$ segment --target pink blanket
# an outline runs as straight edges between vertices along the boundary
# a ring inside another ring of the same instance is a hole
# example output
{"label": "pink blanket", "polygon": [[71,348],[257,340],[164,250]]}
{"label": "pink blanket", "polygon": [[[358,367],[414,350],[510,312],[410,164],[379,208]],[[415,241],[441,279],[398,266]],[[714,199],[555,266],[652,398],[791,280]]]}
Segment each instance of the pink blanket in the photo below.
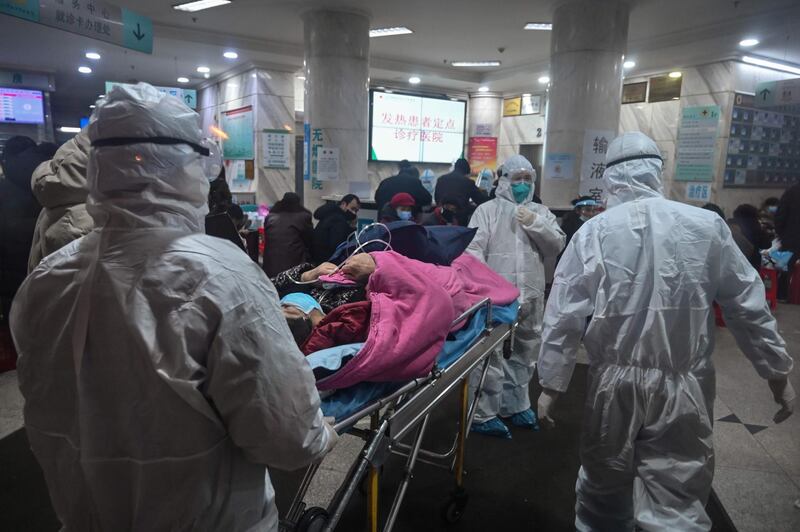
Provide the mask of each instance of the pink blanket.
{"label": "pink blanket", "polygon": [[358,354],[334,375],[317,382],[319,390],[342,389],[361,382],[383,382],[402,381],[427,375],[440,351],[455,318],[480,300],[489,297],[494,305],[506,305],[512,303],[519,295],[518,289],[470,254],[463,254],[448,267],[423,263],[389,251],[370,253],[377,265],[366,288],[368,298],[372,303],[370,328],[367,341]]}

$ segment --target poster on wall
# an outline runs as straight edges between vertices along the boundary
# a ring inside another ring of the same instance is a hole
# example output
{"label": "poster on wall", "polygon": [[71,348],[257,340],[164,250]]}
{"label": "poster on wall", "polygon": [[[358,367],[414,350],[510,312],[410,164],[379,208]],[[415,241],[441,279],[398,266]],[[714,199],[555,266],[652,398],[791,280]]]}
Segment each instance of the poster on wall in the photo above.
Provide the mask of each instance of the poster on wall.
{"label": "poster on wall", "polygon": [[254,147],[253,112],[251,106],[241,108],[224,112],[222,114],[220,127],[228,137],[223,139],[223,158],[228,160],[255,159]]}
{"label": "poster on wall", "polygon": [[482,170],[487,168],[493,171],[497,165],[497,137],[481,136],[477,136],[469,138],[468,153],[468,161],[473,174],[477,174]]}
{"label": "poster on wall", "polygon": [[229,186],[232,193],[248,193],[255,192],[255,183],[254,179],[249,179],[247,175],[247,161],[243,160],[232,160],[227,163],[226,174],[228,176]]}
{"label": "poster on wall", "polygon": [[265,129],[262,133],[262,166],[266,168],[283,169],[288,169],[290,162],[290,146],[291,136],[289,131],[281,129],[282,130]]}
{"label": "poster on wall", "polygon": [[541,95],[534,95],[526,94],[521,97],[521,103],[520,114],[525,115],[540,114],[541,110]]}
{"label": "poster on wall", "polygon": [[322,147],[317,150],[317,179],[321,181],[331,181],[339,179],[339,167],[340,155],[339,148],[329,147]]}
{"label": "poster on wall", "polygon": [[647,89],[648,83],[646,82],[641,82],[625,84],[623,85],[622,104],[641,103],[646,101]]}
{"label": "poster on wall", "polygon": [[512,98],[508,98],[503,100],[503,117],[519,116],[521,112],[521,107],[522,101],[521,97],[516,97]]}
{"label": "poster on wall", "polygon": [[574,167],[575,156],[570,153],[547,153],[545,159],[545,169],[544,173],[546,179],[571,179],[575,178]]}
{"label": "poster on wall", "polygon": [[675,168],[675,181],[713,181],[715,150],[720,114],[720,107],[716,105],[684,107],[681,113],[681,122],[678,130],[677,149]]}
{"label": "poster on wall", "polygon": [[[731,125],[726,154],[723,186],[745,188],[784,188],[800,181],[800,105],[792,106],[777,102],[770,107],[770,94],[756,92],[755,95],[736,93],[731,113]],[[759,84],[757,88],[771,90],[767,84]],[[780,112],[773,109],[784,109],[791,112]]]}
{"label": "poster on wall", "polygon": [[686,199],[690,201],[705,202],[710,202],[710,197],[711,185],[707,183],[691,183],[686,185]]}
{"label": "poster on wall", "polygon": [[605,198],[604,189],[603,174],[605,170],[605,161],[608,145],[615,135],[613,130],[585,130],[582,154],[579,192],[580,196],[590,196],[599,202]]}

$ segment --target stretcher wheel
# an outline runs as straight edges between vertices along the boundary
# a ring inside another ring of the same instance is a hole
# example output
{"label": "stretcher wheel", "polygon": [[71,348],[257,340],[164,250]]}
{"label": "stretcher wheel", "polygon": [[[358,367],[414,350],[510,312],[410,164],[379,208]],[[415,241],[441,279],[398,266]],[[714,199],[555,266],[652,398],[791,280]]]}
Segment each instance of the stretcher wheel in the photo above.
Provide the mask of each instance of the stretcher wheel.
{"label": "stretcher wheel", "polygon": [[317,507],[313,507],[306,510],[302,515],[295,528],[295,532],[321,532],[329,520],[329,513],[323,508]]}
{"label": "stretcher wheel", "polygon": [[462,490],[451,495],[446,502],[442,505],[441,514],[443,520],[449,524],[457,523],[462,517],[468,501],[468,495]]}

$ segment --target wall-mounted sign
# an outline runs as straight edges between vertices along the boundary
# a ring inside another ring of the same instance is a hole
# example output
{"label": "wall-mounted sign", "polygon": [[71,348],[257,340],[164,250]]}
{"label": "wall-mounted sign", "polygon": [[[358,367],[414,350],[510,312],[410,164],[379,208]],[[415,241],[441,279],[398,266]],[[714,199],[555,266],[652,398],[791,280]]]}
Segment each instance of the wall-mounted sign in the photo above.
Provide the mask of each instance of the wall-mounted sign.
{"label": "wall-mounted sign", "polygon": [[585,130],[581,164],[581,168],[579,192],[581,196],[590,196],[599,201],[604,198],[604,185],[603,176],[605,169],[605,159],[608,145],[615,136],[614,130]]}
{"label": "wall-mounted sign", "polygon": [[317,150],[317,179],[324,181],[339,180],[339,171],[340,153],[339,148],[329,147],[322,147]]}
{"label": "wall-mounted sign", "polygon": [[478,123],[475,127],[475,136],[480,137],[492,136],[492,125],[488,123]]}
{"label": "wall-mounted sign", "polygon": [[513,98],[508,98],[503,100],[503,116],[519,116],[521,113],[521,97],[515,97]]}
{"label": "wall-mounted sign", "polygon": [[680,99],[682,83],[682,77],[672,78],[668,76],[661,76],[649,78],[649,96],[648,100],[650,103]]}
{"label": "wall-mounted sign", "polygon": [[574,166],[575,158],[574,154],[568,153],[546,153],[545,168],[544,174],[546,179],[572,179],[576,177],[574,170]]}
{"label": "wall-mounted sign", "polygon": [[253,139],[254,135],[253,124],[253,111],[251,106],[228,111],[222,113],[220,127],[224,131],[228,138],[223,140],[223,158],[240,160],[245,159],[254,159],[254,152]]}
{"label": "wall-mounted sign", "polygon": [[469,138],[468,153],[468,160],[472,172],[476,174],[486,168],[493,170],[497,167],[497,137],[479,136]]}
{"label": "wall-mounted sign", "polygon": [[714,156],[720,112],[720,107],[716,105],[706,106],[687,107],[682,109],[680,126],[678,131],[677,152],[675,171],[675,181],[712,181],[714,173]]}
{"label": "wall-mounted sign", "polygon": [[99,0],[0,0],[0,12],[9,15],[74,33],[87,37],[104,41],[148,54],[152,53],[153,39],[153,28],[151,19],[124,8]]}
{"label": "wall-mounted sign", "polygon": [[284,169],[288,169],[290,164],[290,147],[291,135],[289,131],[282,129],[265,129],[262,133],[262,166],[266,168]]}
{"label": "wall-mounted sign", "polygon": [[646,82],[641,82],[626,84],[623,85],[622,100],[622,104],[639,103],[646,101],[647,89],[648,83]]}
{"label": "wall-mounted sign", "polygon": [[[154,86],[160,93],[176,97],[182,101],[188,106],[193,109],[196,109],[197,105],[197,97],[195,89],[188,89],[173,87]],[[113,87],[118,86],[133,87],[134,85],[125,83],[106,81],[105,84],[105,93],[107,94],[111,91]]]}
{"label": "wall-mounted sign", "polygon": [[689,183],[686,187],[686,199],[691,201],[706,202],[710,201],[710,193],[711,185],[707,183]]}
{"label": "wall-mounted sign", "polygon": [[523,115],[539,114],[541,111],[541,95],[523,95],[521,98],[521,107],[520,114]]}

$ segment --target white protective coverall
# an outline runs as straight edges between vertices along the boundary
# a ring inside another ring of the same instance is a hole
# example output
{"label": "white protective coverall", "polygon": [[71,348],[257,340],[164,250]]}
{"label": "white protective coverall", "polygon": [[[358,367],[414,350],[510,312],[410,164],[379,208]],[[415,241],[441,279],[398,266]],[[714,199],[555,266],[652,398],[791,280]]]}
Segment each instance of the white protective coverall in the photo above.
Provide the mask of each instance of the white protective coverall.
{"label": "white protective coverall", "polygon": [[624,134],[610,143],[604,179],[612,208],[586,222],[570,241],[559,263],[545,313],[543,343],[538,366],[540,382],[545,389],[565,392],[574,368],[577,349],[582,337],[589,356],[590,367],[580,452],[582,465],[577,484],[576,526],[578,530],[633,530],[634,524],[644,530],[708,530],[711,524],[704,510],[713,475],[712,411],[716,389],[712,359],[715,326],[712,301],[720,303],[729,329],[762,378],[783,379],[793,366],[767,306],[762,282],[734,242],[725,221],[715,213],[663,198],[660,176],[663,166],[656,143],[639,132]]}
{"label": "white protective coverall", "polygon": [[[557,255],[562,250],[566,238],[555,217],[546,206],[532,202],[536,172],[524,156],[514,155],[503,163],[503,174],[499,179],[495,198],[478,206],[471,218],[469,227],[477,227],[478,231],[466,251],[477,257],[520,290],[520,307],[513,351],[508,360],[498,351],[492,355],[482,394],[476,410],[475,421],[480,424],[497,416],[508,417],[530,408],[529,387],[540,348],[544,302],[545,276],[543,258]],[[531,174],[532,184],[528,197],[518,205],[511,192],[511,178],[517,171]],[[520,206],[536,214],[533,223],[525,226],[515,219],[515,214]],[[473,389],[477,384],[474,371],[471,381]]]}
{"label": "white protective coverall", "polygon": [[[152,86],[140,84],[132,88],[116,87],[98,104],[88,129],[93,146],[88,164],[89,208],[96,230],[43,259],[17,293],[11,316],[12,333],[19,352],[19,381],[25,401],[24,416],[30,444],[43,469],[53,505],[66,530],[201,531],[278,531],[278,515],[266,466],[287,469],[298,468],[320,458],[337,438],[324,423],[312,372],[294,342],[281,310],[275,289],[257,265],[231,243],[202,234],[208,186],[201,155],[194,151],[201,141],[198,115],[177,99],[159,94]],[[194,144],[158,144],[158,138]]]}

